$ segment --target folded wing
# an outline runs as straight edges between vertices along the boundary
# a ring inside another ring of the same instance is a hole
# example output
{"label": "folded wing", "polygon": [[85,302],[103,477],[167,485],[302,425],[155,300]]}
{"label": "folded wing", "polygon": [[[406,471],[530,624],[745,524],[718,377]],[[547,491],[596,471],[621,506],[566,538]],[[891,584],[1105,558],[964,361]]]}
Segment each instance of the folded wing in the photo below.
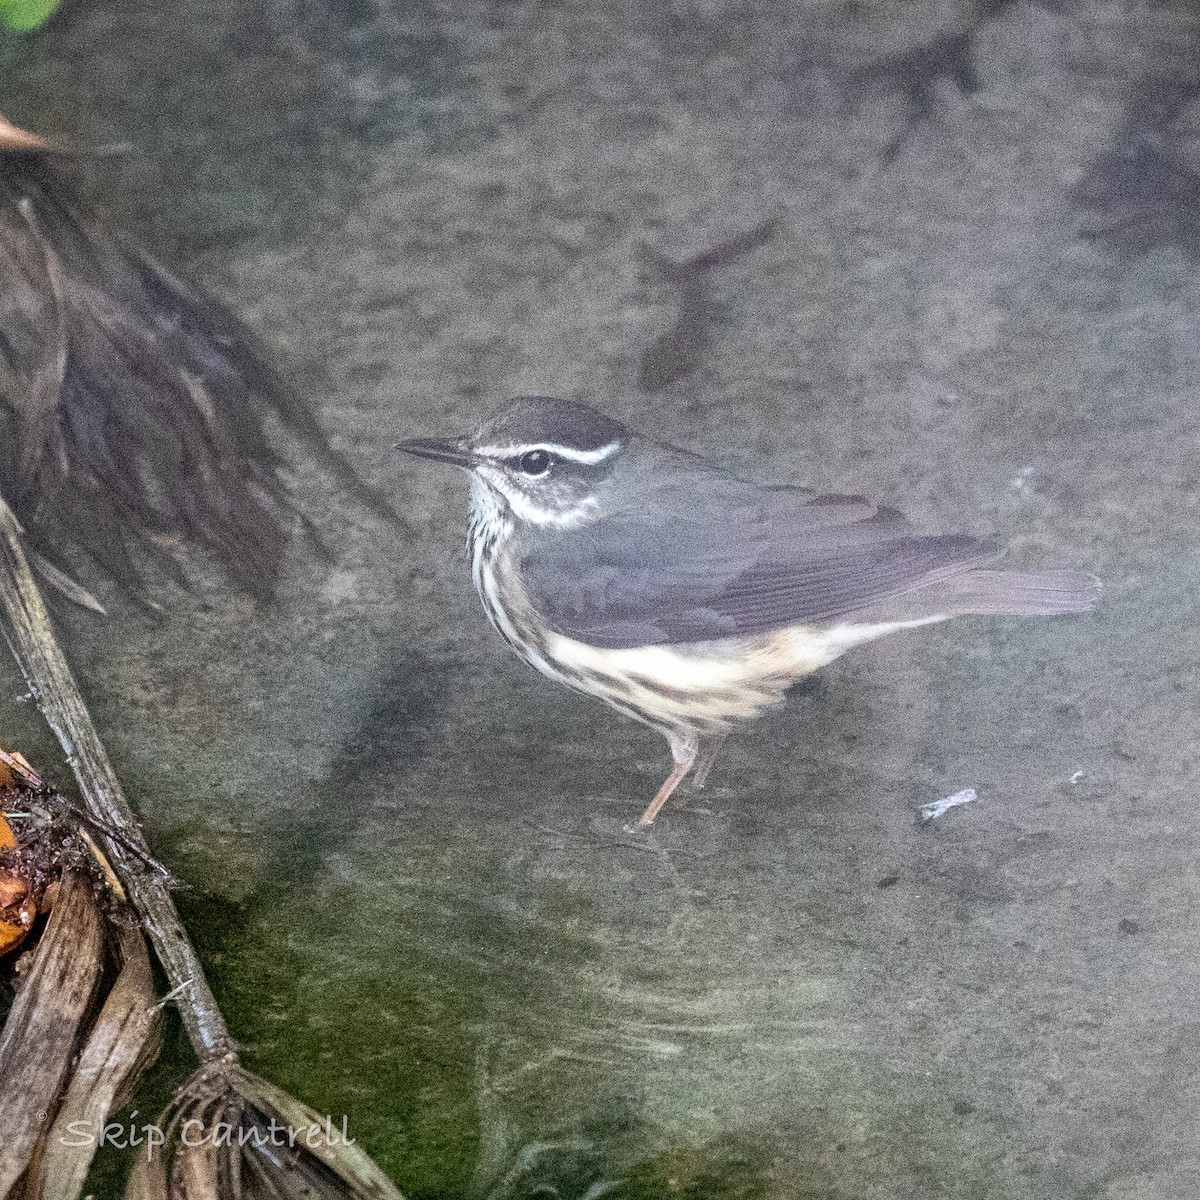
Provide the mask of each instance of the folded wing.
{"label": "folded wing", "polygon": [[992,562],[999,555],[994,545],[963,535],[925,536],[916,533],[898,511],[873,505],[860,497],[818,496],[800,489],[761,489],[738,480],[708,476],[701,480],[674,479],[640,511],[619,513],[571,531],[554,531],[532,545],[521,566],[531,603],[556,632],[598,647],[614,648],[695,642],[757,633],[788,625],[836,622]]}

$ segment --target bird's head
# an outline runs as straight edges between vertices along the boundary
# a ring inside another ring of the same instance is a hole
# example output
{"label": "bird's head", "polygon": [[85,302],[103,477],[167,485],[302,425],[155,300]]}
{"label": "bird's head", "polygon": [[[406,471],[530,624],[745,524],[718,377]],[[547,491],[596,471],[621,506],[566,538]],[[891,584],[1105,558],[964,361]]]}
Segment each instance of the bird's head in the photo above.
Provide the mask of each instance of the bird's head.
{"label": "bird's head", "polygon": [[635,435],[627,427],[582,404],[549,397],[518,397],[486,421],[473,435],[457,438],[420,438],[399,443],[397,448],[416,456],[449,463],[471,472],[476,502],[497,504],[515,520],[543,527],[571,528],[599,518],[608,479]]}

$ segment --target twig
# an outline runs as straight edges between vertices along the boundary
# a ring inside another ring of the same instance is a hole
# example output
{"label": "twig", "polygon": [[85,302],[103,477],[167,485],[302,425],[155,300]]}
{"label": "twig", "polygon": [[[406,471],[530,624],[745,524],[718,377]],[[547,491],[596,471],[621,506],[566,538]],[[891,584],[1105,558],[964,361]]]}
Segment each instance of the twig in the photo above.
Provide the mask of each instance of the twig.
{"label": "twig", "polygon": [[140,917],[163,968],[190,1041],[203,1063],[235,1057],[236,1048],[168,891],[167,880],[146,865],[154,861],[55,636],[50,618],[21,542],[21,525],[5,501],[0,497],[0,600],[8,620],[5,637],[29,688],[66,755],[77,780],[86,809],[106,845],[108,856]]}

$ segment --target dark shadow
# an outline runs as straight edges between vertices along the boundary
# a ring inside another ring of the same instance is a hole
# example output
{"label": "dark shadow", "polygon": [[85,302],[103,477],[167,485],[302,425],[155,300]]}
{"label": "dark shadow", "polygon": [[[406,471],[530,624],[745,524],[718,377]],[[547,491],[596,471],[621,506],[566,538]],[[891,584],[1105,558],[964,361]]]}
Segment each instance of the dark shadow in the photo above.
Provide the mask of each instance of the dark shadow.
{"label": "dark shadow", "polygon": [[1120,257],[1133,258],[1161,247],[1174,246],[1191,261],[1200,261],[1200,162],[1185,122],[1200,94],[1200,75],[1190,73],[1182,77],[1145,76],[1135,84],[1125,107],[1124,117],[1109,148],[1094,158],[1070,193],[1070,200],[1088,216],[1080,235],[1108,246]]}
{"label": "dark shadow", "polygon": [[327,855],[354,841],[365,814],[377,804],[381,794],[394,793],[432,743],[445,734],[439,729],[440,699],[444,688],[443,673],[436,663],[418,655],[396,654],[389,673],[378,680],[370,695],[364,695],[358,721],[332,762],[326,780],[317,788],[302,811],[283,811],[273,823],[259,828],[258,834],[271,862],[263,877],[307,888]]}

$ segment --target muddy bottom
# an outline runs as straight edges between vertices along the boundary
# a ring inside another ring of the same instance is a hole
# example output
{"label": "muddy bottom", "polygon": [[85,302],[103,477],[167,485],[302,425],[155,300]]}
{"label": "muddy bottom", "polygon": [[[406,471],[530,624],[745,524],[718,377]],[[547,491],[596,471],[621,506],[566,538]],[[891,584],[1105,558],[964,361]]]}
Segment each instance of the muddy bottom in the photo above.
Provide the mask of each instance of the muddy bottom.
{"label": "muddy bottom", "polygon": [[[1186,6],[722,3],[640,11],[621,4],[299,5],[167,0],[141,12],[113,2],[69,4],[39,37],[8,52],[0,108],[19,123],[93,144],[131,141],[130,152],[77,164],[82,189],[133,232],[223,296],[261,332],[344,452],[405,514],[405,530],[365,514],[321,467],[294,453],[288,475],[333,558],[298,537],[277,604],[257,607],[194,555],[191,592],[160,585],[166,620],[153,621],[80,563],[111,616],[64,612],[63,634],[154,847],[192,889],[180,897],[248,1066],[340,1119],[411,1197],[597,1196],[1185,1200],[1200,1190],[1197,821],[1197,312],[1187,131],[1195,34]],[[510,394],[566,393],[755,478],[872,495],[929,529],[1000,534],[1015,566],[1079,565],[1106,583],[1094,615],[1034,622],[973,618],[889,638],[827,667],[784,706],[729,740],[703,793],[681,793],[646,837],[623,834],[670,766],[661,738],[529,671],[492,634],[469,585],[462,478],[392,452],[401,437],[462,432]],[[49,765],[55,754],[11,669],[3,670],[3,743]],[[681,281],[661,263],[692,260],[773,218],[770,235]],[[969,787],[978,798],[922,825],[919,808]]]}

